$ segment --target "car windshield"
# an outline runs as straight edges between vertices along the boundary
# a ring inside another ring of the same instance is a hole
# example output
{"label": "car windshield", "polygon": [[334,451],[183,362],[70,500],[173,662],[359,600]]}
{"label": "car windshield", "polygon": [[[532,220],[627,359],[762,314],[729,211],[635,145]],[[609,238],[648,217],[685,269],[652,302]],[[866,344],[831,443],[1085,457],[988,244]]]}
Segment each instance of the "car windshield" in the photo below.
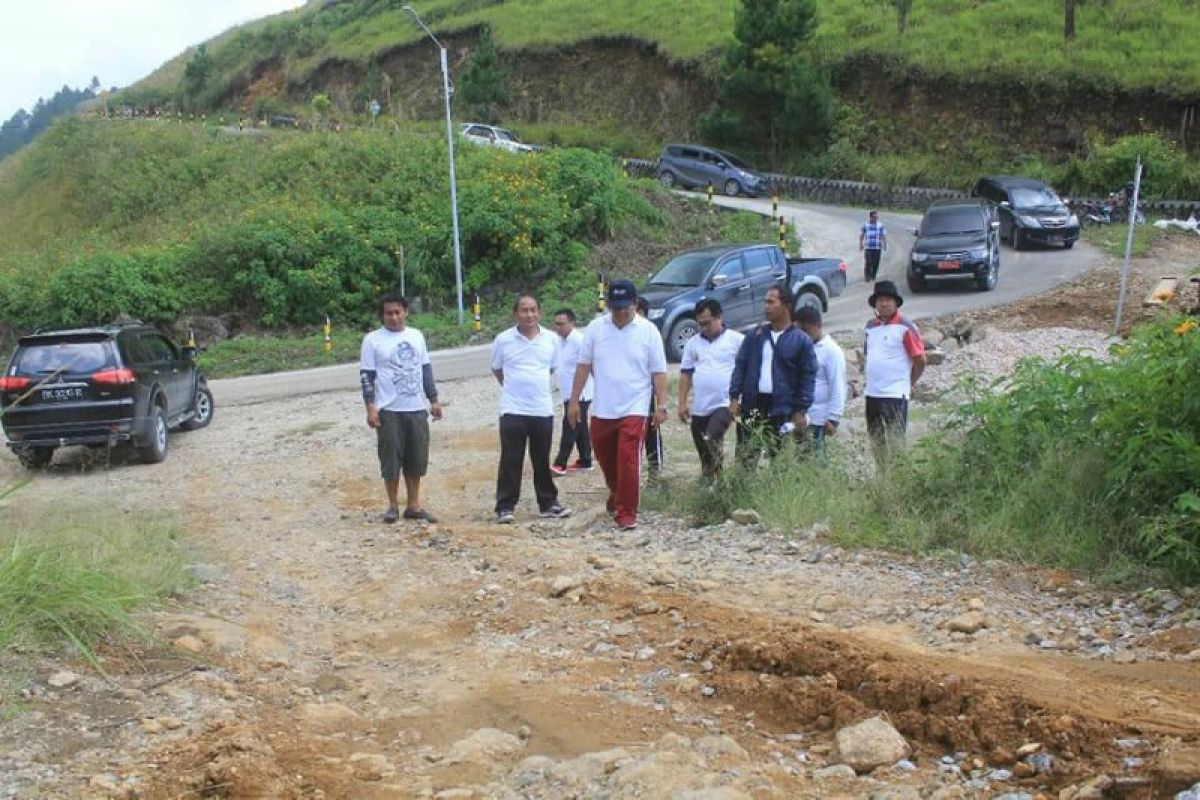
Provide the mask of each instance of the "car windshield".
{"label": "car windshield", "polygon": [[753,168],[746,162],[740,158],[730,153],[723,151],[717,151],[734,166],[745,171],[753,171]]}
{"label": "car windshield", "polygon": [[520,141],[516,135],[505,129],[496,128],[495,131],[498,139],[519,143]]}
{"label": "car windshield", "polygon": [[920,235],[924,237],[957,234],[979,233],[983,231],[982,219],[978,211],[970,209],[955,209],[943,211],[927,213],[921,224]]}
{"label": "car windshield", "polygon": [[52,374],[60,371],[66,373],[91,373],[109,366],[109,347],[103,342],[58,342],[22,346],[17,356],[16,371],[23,374]]}
{"label": "car windshield", "polygon": [[1014,189],[1012,193],[1013,203],[1017,208],[1030,208],[1062,205],[1062,201],[1052,190],[1047,187],[1041,188],[1030,188]]}
{"label": "car windshield", "polygon": [[647,285],[674,286],[699,286],[714,263],[714,259],[712,255],[692,253],[679,256],[673,259],[651,278]]}

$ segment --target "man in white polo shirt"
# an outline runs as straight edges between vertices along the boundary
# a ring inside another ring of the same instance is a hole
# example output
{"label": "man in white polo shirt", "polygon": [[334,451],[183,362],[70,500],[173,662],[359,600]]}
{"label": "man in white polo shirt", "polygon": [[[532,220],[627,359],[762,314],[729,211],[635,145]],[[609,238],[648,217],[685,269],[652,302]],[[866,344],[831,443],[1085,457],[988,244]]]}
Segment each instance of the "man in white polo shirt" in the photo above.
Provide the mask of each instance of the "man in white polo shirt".
{"label": "man in white polo shirt", "polygon": [[809,304],[797,310],[795,323],[813,340],[817,364],[817,370],[814,387],[814,398],[808,414],[808,436],[811,441],[811,447],[822,460],[826,453],[826,438],[836,434],[845,405],[847,391],[845,357],[843,350],[832,337],[824,333],[821,310]]}
{"label": "man in white polo shirt", "polygon": [[[703,298],[696,304],[693,314],[701,333],[688,340],[682,356],[678,392],[678,416],[681,421],[690,423],[693,441],[700,458],[703,477],[711,479],[718,477],[722,468],[724,437],[733,420],[729,407],[729,385],[744,334],[724,327],[722,306],[716,298]],[[689,404],[689,393],[694,391],[694,402]]]}
{"label": "man in white polo shirt", "polygon": [[550,467],[550,449],[553,436],[554,409],[550,382],[556,356],[555,335],[540,326],[540,309],[537,298],[522,294],[515,303],[513,311],[517,324],[497,336],[492,345],[492,371],[502,387],[499,428],[501,451],[497,477],[495,513],[497,523],[512,524],[520,493],[526,449],[532,466],[535,493],[541,517],[568,517],[571,511],[560,504]]}
{"label": "man in white polo shirt", "polygon": [[901,317],[898,310],[904,301],[893,282],[885,280],[876,283],[867,303],[875,310],[875,316],[867,323],[864,342],[866,380],[865,393],[867,427],[877,465],[882,468],[903,449],[905,441],[908,405],[912,387],[922,374],[925,364],[925,352],[922,338],[916,324]]}
{"label": "man in white polo shirt", "polygon": [[[594,380],[591,433],[594,456],[600,464],[608,490],[607,508],[623,531],[635,528],[640,497],[640,461],[647,423],[658,427],[667,417],[666,360],[662,338],[654,324],[635,314],[636,287],[629,280],[616,280],[608,287],[607,300],[611,312],[594,320],[585,330],[568,409],[570,423],[578,424],[580,417],[580,397],[590,373]],[[651,397],[655,398],[654,413],[648,419]]]}

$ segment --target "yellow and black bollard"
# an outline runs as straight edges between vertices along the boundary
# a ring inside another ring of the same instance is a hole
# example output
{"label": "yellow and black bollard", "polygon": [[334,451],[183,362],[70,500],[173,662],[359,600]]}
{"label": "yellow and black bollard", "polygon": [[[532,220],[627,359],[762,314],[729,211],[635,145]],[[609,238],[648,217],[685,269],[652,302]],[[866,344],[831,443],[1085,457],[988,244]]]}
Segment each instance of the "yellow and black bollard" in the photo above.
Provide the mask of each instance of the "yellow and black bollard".
{"label": "yellow and black bollard", "polygon": [[598,283],[597,312],[602,315],[606,309],[606,284],[605,277],[603,272],[598,272]]}
{"label": "yellow and black bollard", "polygon": [[332,353],[331,322],[330,317],[326,315],[323,328],[324,334],[324,351],[327,353]]}
{"label": "yellow and black bollard", "polygon": [[771,199],[772,201],[772,218],[779,218],[779,210],[778,203],[779,199],[777,191],[773,191]]}
{"label": "yellow and black bollard", "polygon": [[479,334],[482,332],[481,311],[481,304],[479,292],[475,292],[473,296],[473,329],[475,334]]}
{"label": "yellow and black bollard", "polygon": [[711,212],[713,206],[714,188],[711,182],[707,184],[706,190],[707,196],[707,201]]}
{"label": "yellow and black bollard", "polygon": [[778,218],[779,222],[779,247],[786,253],[787,251],[787,227],[785,219],[781,214]]}
{"label": "yellow and black bollard", "polygon": [[187,348],[193,351],[197,350],[197,344],[194,332],[194,329],[189,328],[187,344]]}

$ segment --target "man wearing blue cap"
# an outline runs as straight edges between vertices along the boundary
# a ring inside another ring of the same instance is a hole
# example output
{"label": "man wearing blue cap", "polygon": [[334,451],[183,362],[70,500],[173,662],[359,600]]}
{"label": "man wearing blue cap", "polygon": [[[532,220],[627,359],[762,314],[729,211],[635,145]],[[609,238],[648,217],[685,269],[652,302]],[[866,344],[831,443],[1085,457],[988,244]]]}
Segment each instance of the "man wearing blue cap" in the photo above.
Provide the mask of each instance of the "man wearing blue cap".
{"label": "man wearing blue cap", "polygon": [[[623,531],[635,528],[640,497],[641,457],[647,424],[658,427],[667,417],[667,369],[663,341],[655,325],[635,313],[636,287],[629,280],[616,280],[608,287],[607,302],[611,312],[596,319],[587,326],[579,356],[568,409],[570,424],[578,424],[580,417],[579,398],[590,374],[594,381],[594,398],[592,403],[591,436],[595,459],[599,462],[608,488],[607,508]],[[646,415],[653,396],[653,415]]]}

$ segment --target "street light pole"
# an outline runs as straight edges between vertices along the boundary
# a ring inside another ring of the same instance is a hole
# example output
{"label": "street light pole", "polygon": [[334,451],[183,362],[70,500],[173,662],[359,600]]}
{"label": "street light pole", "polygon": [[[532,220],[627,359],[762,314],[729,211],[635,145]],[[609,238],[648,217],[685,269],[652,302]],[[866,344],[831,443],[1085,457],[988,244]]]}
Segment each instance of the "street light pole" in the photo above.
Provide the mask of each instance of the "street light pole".
{"label": "street light pole", "polygon": [[464,309],[462,265],[456,179],[455,155],[450,103],[451,95],[447,50],[423,21],[411,5],[403,5],[403,10],[410,14],[414,20],[439,49],[444,94],[446,129],[449,164],[450,192],[457,299],[458,323],[461,327],[464,323]]}

